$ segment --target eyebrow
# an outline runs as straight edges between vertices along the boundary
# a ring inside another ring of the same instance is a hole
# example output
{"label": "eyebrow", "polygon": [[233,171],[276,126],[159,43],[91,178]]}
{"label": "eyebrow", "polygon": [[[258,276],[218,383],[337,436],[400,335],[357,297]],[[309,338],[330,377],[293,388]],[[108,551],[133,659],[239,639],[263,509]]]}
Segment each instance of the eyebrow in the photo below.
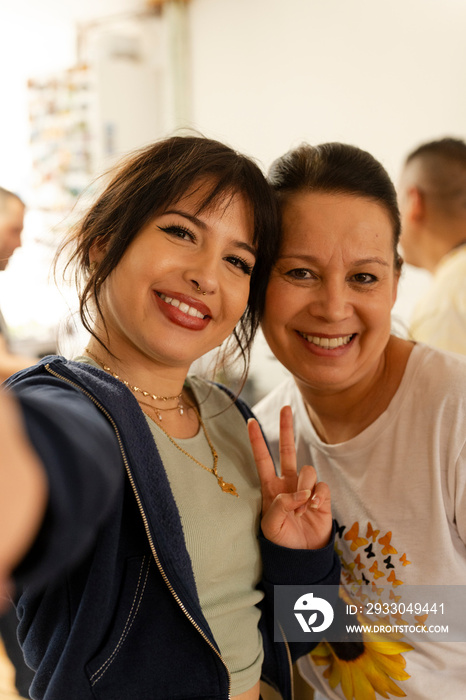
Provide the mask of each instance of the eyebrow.
{"label": "eyebrow", "polygon": [[207,228],[206,224],[200,219],[196,216],[188,213],[182,210],[176,209],[166,210],[161,212],[161,216],[162,215],[176,214],[183,217],[187,219],[199,227],[203,229]]}
{"label": "eyebrow", "polygon": [[377,257],[370,257],[372,258],[361,259],[363,260],[358,260],[353,263],[356,266],[364,266],[371,263],[374,263],[382,265],[388,267],[390,266],[388,262],[385,260],[381,258]]}
{"label": "eyebrow", "polygon": [[[382,258],[376,257],[370,257],[364,259],[353,261],[351,264],[358,267],[373,263],[379,264],[388,267],[390,266],[388,262]],[[303,260],[307,262],[316,264],[320,264],[319,259],[314,256],[310,255],[296,254],[290,255],[280,255],[279,258],[280,260],[293,259],[298,259]]]}
{"label": "eyebrow", "polygon": [[231,242],[233,243],[233,245],[238,248],[250,253],[256,260],[257,257],[257,250],[251,245],[243,241],[235,240]]}
{"label": "eyebrow", "polygon": [[[187,219],[195,225],[204,230],[208,227],[207,226],[204,221],[203,221],[196,216],[188,213],[182,210],[175,209],[171,209],[162,212],[161,214],[164,215],[176,214],[183,217]],[[254,246],[251,245],[244,241],[237,240],[233,240],[232,243],[235,247],[244,250],[249,253],[255,258],[257,258],[257,252]]]}

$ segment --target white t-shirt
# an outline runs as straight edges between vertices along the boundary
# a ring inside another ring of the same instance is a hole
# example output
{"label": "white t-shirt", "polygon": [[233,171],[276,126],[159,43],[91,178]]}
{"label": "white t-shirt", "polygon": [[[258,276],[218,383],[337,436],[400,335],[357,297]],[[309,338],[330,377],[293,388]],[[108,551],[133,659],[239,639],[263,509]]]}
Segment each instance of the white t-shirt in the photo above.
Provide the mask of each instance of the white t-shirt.
{"label": "white t-shirt", "polygon": [[[338,524],[336,547],[342,562],[342,583],[348,585],[355,580],[369,586],[383,584],[402,596],[402,585],[466,585],[466,358],[436,350],[418,343],[413,349],[401,383],[387,409],[375,422],[354,438],[339,444],[323,444],[312,426],[299,391],[291,378],[258,403],[255,409],[278,465],[278,420],[280,408],[288,403],[293,408],[298,464],[313,464],[320,480],[326,481],[331,489],[333,514]],[[353,688],[355,700],[406,695],[411,700],[463,700],[466,696],[466,642],[424,642],[407,651],[403,646],[370,648],[365,644],[364,656],[356,662],[339,661],[325,641],[312,654],[299,661],[301,673],[327,698],[346,698],[341,683]]]}
{"label": "white t-shirt", "polygon": [[449,253],[441,260],[435,271],[431,285],[426,294],[420,299],[415,308],[411,319],[410,334],[414,340],[426,343],[439,349],[466,354],[466,245],[462,245]]}

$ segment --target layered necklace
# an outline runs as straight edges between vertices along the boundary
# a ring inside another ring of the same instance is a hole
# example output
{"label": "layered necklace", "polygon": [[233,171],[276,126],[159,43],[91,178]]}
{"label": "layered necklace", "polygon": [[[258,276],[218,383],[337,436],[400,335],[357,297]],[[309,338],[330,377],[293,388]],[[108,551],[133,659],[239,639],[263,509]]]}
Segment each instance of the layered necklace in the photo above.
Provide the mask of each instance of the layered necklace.
{"label": "layered necklace", "polygon": [[177,405],[173,407],[165,408],[156,407],[137,398],[139,403],[153,410],[158,419],[157,427],[166,435],[169,440],[177,449],[194,462],[208,472],[212,473],[215,477],[222,491],[238,497],[237,490],[233,483],[225,482],[223,478],[218,474],[218,463],[219,457],[209,436],[205,425],[196,406],[191,406],[203,431],[206,440],[211,452],[213,463],[213,467],[207,467],[175,441],[173,437],[169,434],[161,424],[162,418],[161,411],[178,410],[181,417],[184,413],[184,407],[181,401],[182,393],[172,396],[164,396],[153,394],[138,387],[132,385],[127,381],[122,378],[90,351],[86,348],[86,353],[100,365],[103,369],[116,379],[121,382],[135,394],[140,394],[155,401],[172,401],[177,400]]}
{"label": "layered necklace", "polygon": [[155,401],[167,402],[177,400],[177,405],[170,407],[165,407],[161,408],[147,403],[141,402],[153,410],[158,420],[162,422],[162,412],[167,411],[177,410],[181,416],[184,414],[184,407],[181,402],[182,392],[177,395],[171,396],[165,396],[153,394],[131,384],[116,373],[109,367],[104,364],[99,358],[86,348],[86,353],[93,359],[107,372],[120,381],[134,393],[138,395],[138,393]]}

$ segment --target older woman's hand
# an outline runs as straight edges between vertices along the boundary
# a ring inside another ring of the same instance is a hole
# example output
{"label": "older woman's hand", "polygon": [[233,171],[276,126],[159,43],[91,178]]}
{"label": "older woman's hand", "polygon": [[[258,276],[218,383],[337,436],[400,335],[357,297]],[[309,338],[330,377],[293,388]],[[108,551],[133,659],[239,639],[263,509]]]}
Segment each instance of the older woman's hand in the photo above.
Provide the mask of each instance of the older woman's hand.
{"label": "older woman's hand", "polygon": [[280,452],[281,476],[276,475],[273,462],[258,423],[253,419],[249,420],[248,425],[249,436],[261,484],[263,501],[261,527],[265,537],[278,545],[294,549],[315,549],[323,547],[329,542],[332,529],[332,521],[330,491],[326,483],[318,482],[315,470],[311,465],[303,465],[298,475],[291,408],[285,405],[280,414]]}

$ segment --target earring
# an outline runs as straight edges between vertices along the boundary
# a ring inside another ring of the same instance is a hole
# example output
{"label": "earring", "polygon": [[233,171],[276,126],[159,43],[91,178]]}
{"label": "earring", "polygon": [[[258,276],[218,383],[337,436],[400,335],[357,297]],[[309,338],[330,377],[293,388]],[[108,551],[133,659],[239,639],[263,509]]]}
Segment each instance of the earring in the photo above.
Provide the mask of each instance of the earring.
{"label": "earring", "polygon": [[94,261],[90,263],[89,268],[90,273],[93,274],[95,271],[97,267],[97,263],[98,262]]}

